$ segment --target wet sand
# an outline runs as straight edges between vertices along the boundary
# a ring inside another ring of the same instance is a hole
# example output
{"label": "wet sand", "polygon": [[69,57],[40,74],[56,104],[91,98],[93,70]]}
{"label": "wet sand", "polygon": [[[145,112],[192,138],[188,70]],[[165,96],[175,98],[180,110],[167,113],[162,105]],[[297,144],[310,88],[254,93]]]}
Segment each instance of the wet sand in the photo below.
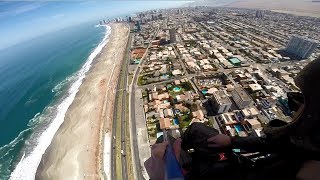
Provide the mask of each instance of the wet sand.
{"label": "wet sand", "polygon": [[67,111],[63,124],[56,133],[50,145],[43,156],[36,175],[36,179],[52,179],[56,180],[61,179],[75,180],[86,179],[99,179],[103,178],[102,165],[103,138],[105,133],[111,131],[112,124],[111,120],[114,98],[114,90],[116,86],[120,68],[122,63],[128,37],[129,29],[127,25],[115,23],[111,25],[111,32],[108,42],[99,55],[95,59],[80,88],[73,102]]}

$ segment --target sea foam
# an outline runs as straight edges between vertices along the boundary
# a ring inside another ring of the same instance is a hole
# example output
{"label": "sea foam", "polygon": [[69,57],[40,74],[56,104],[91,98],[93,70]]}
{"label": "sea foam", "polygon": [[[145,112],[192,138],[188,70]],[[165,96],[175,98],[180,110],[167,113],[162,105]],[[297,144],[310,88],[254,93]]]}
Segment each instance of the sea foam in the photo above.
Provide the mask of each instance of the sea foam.
{"label": "sea foam", "polygon": [[111,32],[111,26],[106,26],[106,32],[104,37],[100,44],[95,48],[89,56],[87,60],[80,70],[74,75],[77,78],[67,91],[68,95],[57,107],[57,113],[52,122],[44,132],[40,135],[36,145],[31,153],[26,155],[24,154],[12,173],[11,172],[10,179],[13,180],[31,180],[35,179],[36,172],[39,165],[41,161],[42,156],[50,144],[56,132],[64,120],[65,114],[67,110],[72,103],[77,93],[82,82],[85,77],[85,73],[89,70],[94,59],[101,51],[103,47],[107,44],[109,36]]}

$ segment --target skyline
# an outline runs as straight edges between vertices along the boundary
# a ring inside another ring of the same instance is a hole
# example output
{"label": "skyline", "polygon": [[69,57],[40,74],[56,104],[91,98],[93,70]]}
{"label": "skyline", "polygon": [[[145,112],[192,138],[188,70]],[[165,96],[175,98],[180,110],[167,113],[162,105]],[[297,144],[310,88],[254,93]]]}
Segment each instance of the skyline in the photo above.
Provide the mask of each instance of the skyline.
{"label": "skyline", "polygon": [[8,48],[31,39],[59,30],[79,24],[92,21],[98,21],[104,18],[113,18],[116,16],[122,16],[135,13],[139,11],[144,11],[153,9],[157,6],[157,9],[174,7],[178,7],[191,1],[170,1],[170,4],[166,3],[161,3],[162,1],[123,1],[119,2],[111,1],[113,2],[89,1],[70,1],[64,2],[42,1],[12,2],[6,1],[4,2],[0,2],[0,32],[2,41],[0,43],[0,50]]}

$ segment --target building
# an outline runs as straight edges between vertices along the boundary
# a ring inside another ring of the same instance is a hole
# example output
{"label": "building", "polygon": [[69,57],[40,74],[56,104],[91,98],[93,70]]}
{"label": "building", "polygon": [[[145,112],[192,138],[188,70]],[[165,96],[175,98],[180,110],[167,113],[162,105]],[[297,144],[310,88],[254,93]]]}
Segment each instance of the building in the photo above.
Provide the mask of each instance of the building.
{"label": "building", "polygon": [[140,21],[136,21],[136,27],[138,32],[142,30],[141,29]]}
{"label": "building", "polygon": [[228,112],[230,108],[232,103],[231,102],[229,98],[224,91],[220,90],[221,91],[215,91],[213,92],[212,101],[213,102],[216,113],[220,113],[219,114],[223,113]]}
{"label": "building", "polygon": [[260,122],[256,119],[247,119],[246,122],[249,126],[250,128],[254,129],[258,129],[262,128],[262,126]]}
{"label": "building", "polygon": [[169,118],[161,118],[159,119],[160,129],[170,129],[171,125],[171,122]]}
{"label": "building", "polygon": [[237,66],[241,66],[241,62],[238,58],[234,57],[232,58],[230,58],[229,61],[232,65]]}
{"label": "building", "polygon": [[247,108],[243,109],[240,111],[243,117],[246,118],[251,118],[256,117],[260,114],[259,113],[256,108],[252,107],[251,108]]}
{"label": "building", "polygon": [[256,13],[256,18],[263,18],[264,16],[264,11],[260,10],[257,10]]}
{"label": "building", "polygon": [[204,114],[202,110],[200,109],[197,110],[192,112],[193,117],[200,120],[204,120]]}
{"label": "building", "polygon": [[173,28],[169,30],[170,37],[170,41],[171,43],[175,43],[176,41],[176,30]]}
{"label": "building", "polygon": [[252,106],[254,103],[252,99],[251,98],[242,87],[236,87],[232,92],[232,97],[239,109],[243,109],[247,107]]}
{"label": "building", "polygon": [[294,55],[296,58],[305,59],[310,57],[310,56],[314,51],[317,48],[318,44],[316,41],[302,37],[298,36],[292,36],[289,42],[286,47],[285,51],[290,54]]}
{"label": "building", "polygon": [[251,92],[255,92],[263,90],[263,89],[260,84],[254,83],[256,84],[249,84],[249,87]]}

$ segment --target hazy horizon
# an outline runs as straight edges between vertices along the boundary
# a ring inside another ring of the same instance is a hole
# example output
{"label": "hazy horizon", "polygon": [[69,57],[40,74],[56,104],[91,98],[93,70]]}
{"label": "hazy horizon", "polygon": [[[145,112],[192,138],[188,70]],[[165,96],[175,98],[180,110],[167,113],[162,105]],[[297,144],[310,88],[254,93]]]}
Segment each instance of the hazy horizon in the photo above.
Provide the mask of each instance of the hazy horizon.
{"label": "hazy horizon", "polygon": [[1,50],[40,36],[75,25],[96,20],[100,20],[104,18],[127,14],[153,9],[177,7],[182,5],[189,1],[170,1],[170,4],[166,3],[160,3],[164,1],[119,1],[121,2],[113,1],[104,2],[100,1],[68,1],[64,2],[48,1],[5,1],[0,3],[0,32],[1,36],[0,49]]}

